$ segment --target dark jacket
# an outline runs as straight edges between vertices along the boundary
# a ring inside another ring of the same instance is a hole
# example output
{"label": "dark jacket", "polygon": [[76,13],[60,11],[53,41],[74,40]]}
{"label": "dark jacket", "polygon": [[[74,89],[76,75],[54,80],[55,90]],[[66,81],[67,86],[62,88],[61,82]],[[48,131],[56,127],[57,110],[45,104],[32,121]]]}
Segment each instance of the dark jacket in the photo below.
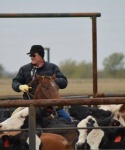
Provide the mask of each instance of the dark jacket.
{"label": "dark jacket", "polygon": [[[56,76],[56,80],[55,81],[57,85],[58,85],[60,89],[62,89],[66,88],[66,87],[68,83],[67,79],[62,73],[58,67],[58,66],[52,63],[46,62],[45,63],[42,68],[38,68],[36,72],[36,74],[43,76],[42,75],[46,76],[44,75],[52,76],[55,72]],[[15,78],[13,78],[12,82],[12,86],[13,90],[17,91],[15,92],[20,92],[19,87],[20,85],[27,84],[32,80],[32,76],[31,73],[32,75],[33,66],[30,62],[29,64],[27,64],[21,67]],[[25,92],[24,94],[24,99],[27,99],[25,95],[27,94]]]}

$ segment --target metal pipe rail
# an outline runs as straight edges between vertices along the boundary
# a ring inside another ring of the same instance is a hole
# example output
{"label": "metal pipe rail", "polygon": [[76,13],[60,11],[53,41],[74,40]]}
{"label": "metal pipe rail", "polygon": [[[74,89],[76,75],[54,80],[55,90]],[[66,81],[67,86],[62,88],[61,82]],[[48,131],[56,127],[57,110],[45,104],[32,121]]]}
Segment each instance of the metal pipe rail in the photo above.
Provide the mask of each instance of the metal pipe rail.
{"label": "metal pipe rail", "polygon": [[[102,97],[125,97],[125,92],[109,92],[103,93],[105,92],[101,93],[97,93],[96,96],[97,98]],[[94,95],[91,93],[84,93],[86,94],[82,94],[74,95],[73,94],[71,95],[72,94],[65,95],[60,96],[64,99],[71,99],[84,98],[88,98]],[[20,100],[24,98],[20,95],[19,96],[17,95],[11,95],[13,96],[9,95],[5,95],[7,96],[0,96],[0,100]]]}
{"label": "metal pipe rail", "polygon": [[35,106],[34,107],[46,106],[50,105],[48,106],[61,106],[78,105],[98,105],[115,104],[125,104],[125,98],[121,97],[123,98],[92,98],[76,99],[67,99],[69,100],[65,99],[44,99],[28,100],[29,101],[23,100],[10,100],[12,101],[8,100],[0,101],[0,108],[5,107],[3,108],[16,107],[27,107],[31,105]]}
{"label": "metal pipe rail", "polygon": [[0,18],[54,18],[54,17],[58,18],[71,17],[69,18],[74,17],[90,17],[92,20],[92,45],[93,61],[93,97],[96,97],[97,91],[98,91],[97,86],[97,39],[96,18],[101,16],[101,13],[96,12],[94,13],[0,13]]}
{"label": "metal pipe rail", "polygon": [[36,149],[35,147],[36,143],[35,139],[36,123],[36,111],[35,107],[46,106],[60,106],[77,105],[90,105],[107,104],[125,104],[125,98],[85,98],[83,99],[51,99],[31,100],[25,101],[27,100],[5,100],[0,102],[0,108],[2,107],[6,108],[13,107],[29,107],[29,131],[33,131],[31,132],[29,132],[29,148],[30,150],[34,150]]}
{"label": "metal pipe rail", "polygon": [[40,17],[45,18],[49,17],[47,18],[52,17],[95,17],[93,16],[98,17],[102,16],[101,15],[101,13],[97,13],[99,12],[95,13],[0,13],[0,18],[42,18]]}

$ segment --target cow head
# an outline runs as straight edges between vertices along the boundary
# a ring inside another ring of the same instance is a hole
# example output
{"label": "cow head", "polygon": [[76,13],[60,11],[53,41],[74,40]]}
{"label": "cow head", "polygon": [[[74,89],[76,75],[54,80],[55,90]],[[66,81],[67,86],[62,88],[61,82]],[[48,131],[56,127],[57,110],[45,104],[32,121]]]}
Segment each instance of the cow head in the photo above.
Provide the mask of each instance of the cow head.
{"label": "cow head", "polygon": [[25,108],[12,116],[6,120],[1,123],[0,124],[0,130],[5,130],[16,129],[20,129],[22,125],[23,125],[25,120],[29,113],[29,110],[27,106],[26,108]]}
{"label": "cow head", "polygon": [[[84,119],[78,123],[77,127],[80,128],[85,128],[83,127],[87,128],[89,126],[90,127],[91,126],[98,127],[98,125],[96,121],[92,116],[89,116],[85,119]],[[85,143],[88,132],[88,130],[86,129],[78,129],[79,134],[78,141],[75,146],[78,147],[83,147],[83,146]]]}
{"label": "cow head", "polygon": [[115,105],[100,105],[100,108],[104,110],[108,110],[111,111],[114,116],[113,118],[116,122],[117,121],[118,124],[118,121],[121,126],[125,126],[125,104],[121,104],[117,105],[113,104]]}
{"label": "cow head", "polygon": [[[0,135],[0,149],[3,150],[1,149],[16,150],[29,150],[29,134],[27,131],[23,131],[18,133],[12,132]],[[42,143],[39,137],[36,135],[36,150],[41,150],[42,148]]]}

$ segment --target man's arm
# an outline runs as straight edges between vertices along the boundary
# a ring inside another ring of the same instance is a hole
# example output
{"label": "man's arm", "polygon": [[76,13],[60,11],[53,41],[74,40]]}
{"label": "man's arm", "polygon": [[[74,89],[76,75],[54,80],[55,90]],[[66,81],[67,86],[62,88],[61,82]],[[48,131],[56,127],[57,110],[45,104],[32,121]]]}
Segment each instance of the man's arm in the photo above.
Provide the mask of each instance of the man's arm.
{"label": "man's arm", "polygon": [[56,77],[55,81],[57,85],[58,85],[60,89],[62,89],[66,88],[68,84],[68,80],[67,79],[60,70],[58,66],[55,65],[53,69],[55,74],[56,74]]}

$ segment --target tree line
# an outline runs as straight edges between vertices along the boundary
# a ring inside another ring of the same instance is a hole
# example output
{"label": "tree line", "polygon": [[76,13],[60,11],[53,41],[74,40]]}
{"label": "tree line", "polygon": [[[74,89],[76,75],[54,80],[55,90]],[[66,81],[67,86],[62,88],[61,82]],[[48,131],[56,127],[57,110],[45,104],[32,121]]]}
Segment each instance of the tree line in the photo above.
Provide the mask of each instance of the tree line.
{"label": "tree line", "polygon": [[[104,58],[103,63],[103,68],[105,69],[99,70],[98,71],[98,78],[125,78],[125,55],[122,53],[114,53],[108,56],[109,57]],[[84,61],[78,63],[78,62],[74,60],[69,59],[59,63],[61,64],[59,66],[59,67],[62,72],[63,72],[67,78],[92,78],[93,74],[92,62],[88,62]],[[10,73],[6,71],[5,71],[4,67],[0,64],[0,77],[5,77],[12,78],[17,74],[15,73]]]}
{"label": "tree line", "polygon": [[[104,59],[103,61],[103,65],[104,69],[100,70],[98,70],[98,78],[125,78],[125,57],[123,53],[114,53]],[[76,61],[69,59],[71,60],[67,60],[60,63],[60,67],[61,71],[65,73],[65,75],[69,78],[92,78],[93,74],[91,73],[93,73],[92,62],[87,62],[83,61],[79,63],[76,62]]]}

